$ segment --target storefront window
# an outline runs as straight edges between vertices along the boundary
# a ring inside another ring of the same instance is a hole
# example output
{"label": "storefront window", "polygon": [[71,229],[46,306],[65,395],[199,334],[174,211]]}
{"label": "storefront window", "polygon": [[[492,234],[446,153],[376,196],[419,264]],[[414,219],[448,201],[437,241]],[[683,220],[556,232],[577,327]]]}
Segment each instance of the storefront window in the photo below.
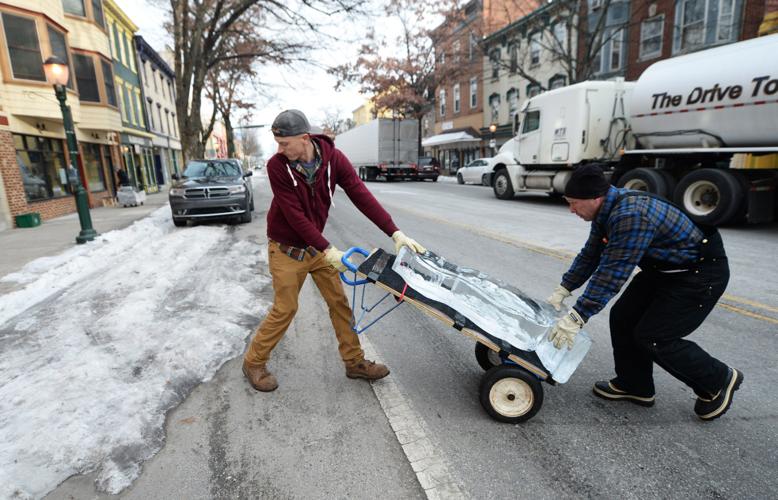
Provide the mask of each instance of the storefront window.
{"label": "storefront window", "polygon": [[105,175],[101,160],[101,146],[98,144],[82,143],[82,160],[86,174],[89,191],[94,192],[106,190]]}
{"label": "storefront window", "polygon": [[61,140],[13,134],[16,153],[16,159],[21,173],[27,201],[37,201],[66,196],[71,192],[68,186],[66,164]]}

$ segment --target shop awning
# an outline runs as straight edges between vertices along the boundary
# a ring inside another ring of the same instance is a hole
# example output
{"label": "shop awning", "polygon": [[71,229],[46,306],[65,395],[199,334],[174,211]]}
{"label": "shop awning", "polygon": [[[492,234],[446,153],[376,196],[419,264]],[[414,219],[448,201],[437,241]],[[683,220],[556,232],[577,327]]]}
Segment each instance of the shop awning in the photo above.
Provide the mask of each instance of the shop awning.
{"label": "shop awning", "polygon": [[447,133],[432,136],[422,140],[422,147],[429,147],[460,144],[473,143],[477,143],[482,140],[479,138],[475,138],[466,132],[462,131],[457,132]]}

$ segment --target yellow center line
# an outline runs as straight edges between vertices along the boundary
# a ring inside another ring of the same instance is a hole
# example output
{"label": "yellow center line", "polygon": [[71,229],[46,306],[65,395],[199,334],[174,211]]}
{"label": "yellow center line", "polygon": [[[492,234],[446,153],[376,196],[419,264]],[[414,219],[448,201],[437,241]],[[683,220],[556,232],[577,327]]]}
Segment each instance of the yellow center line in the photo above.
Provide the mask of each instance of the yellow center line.
{"label": "yellow center line", "polygon": [[721,302],[717,303],[717,307],[718,306],[736,313],[753,318],[776,324],[778,324],[778,319],[766,316],[746,310],[730,304]]}
{"label": "yellow center line", "polygon": [[[462,229],[485,237],[557,259],[566,262],[571,262],[577,254],[567,251],[545,247],[521,240],[505,236],[499,233],[483,229],[464,223],[452,221],[452,220],[434,216],[405,207],[397,206],[397,208],[415,216]],[[778,307],[772,306],[729,294],[723,294],[722,299],[727,301],[749,306],[764,311],[778,313]],[[731,304],[720,302],[717,305],[733,312],[756,319],[778,324],[778,319],[753,312]]]}

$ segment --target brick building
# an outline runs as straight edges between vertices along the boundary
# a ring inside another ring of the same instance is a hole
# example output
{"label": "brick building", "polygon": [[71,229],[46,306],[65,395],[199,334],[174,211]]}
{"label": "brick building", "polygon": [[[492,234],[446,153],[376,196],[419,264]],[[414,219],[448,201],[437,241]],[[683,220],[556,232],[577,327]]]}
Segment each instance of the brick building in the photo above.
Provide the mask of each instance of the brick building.
{"label": "brick building", "polygon": [[[65,2],[36,0],[0,1],[0,74],[0,182],[0,228],[13,226],[15,216],[32,212],[39,212],[44,220],[76,211],[71,180],[76,172],[87,189],[90,206],[98,206],[114,196],[114,165],[118,163],[117,133],[121,123],[115,95],[105,19],[101,1],[69,0]],[[79,149],[79,165],[71,166],[66,144],[61,112],[52,87],[46,80],[42,62],[53,55],[66,62],[70,68],[67,96],[72,112]]]}
{"label": "brick building", "polygon": [[426,152],[438,158],[445,172],[453,172],[460,166],[485,154],[490,136],[482,133],[484,106],[482,94],[484,53],[481,44],[482,38],[503,27],[519,17],[534,10],[539,3],[535,0],[471,0],[459,11],[453,14],[433,32],[432,37],[435,49],[436,63],[439,67],[452,66],[458,69],[454,78],[434,90],[434,109],[422,122],[423,146]]}
{"label": "brick building", "polygon": [[627,80],[636,80],[648,66],[657,61],[686,53],[756,37],[765,14],[765,0],[659,0],[652,2],[633,1],[630,16],[627,51],[628,59],[626,76]]}

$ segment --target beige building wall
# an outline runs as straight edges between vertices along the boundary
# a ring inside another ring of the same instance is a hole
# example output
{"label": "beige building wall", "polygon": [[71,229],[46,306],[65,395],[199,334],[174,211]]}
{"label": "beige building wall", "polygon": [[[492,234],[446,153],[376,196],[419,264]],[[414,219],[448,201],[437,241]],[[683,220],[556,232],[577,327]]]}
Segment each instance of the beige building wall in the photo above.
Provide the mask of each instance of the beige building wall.
{"label": "beige building wall", "polygon": [[[54,54],[58,33],[64,40],[66,53],[70,64],[70,87],[67,91],[67,102],[70,107],[82,156],[85,143],[106,145],[106,155],[115,147],[117,132],[121,126],[118,108],[108,104],[106,89],[102,83],[101,61],[110,62],[107,30],[96,24],[93,2],[84,0],[85,16],[81,17],[65,13],[61,0],[12,0],[0,2],[0,14],[22,20],[33,23],[41,67],[46,59]],[[20,147],[19,136],[49,140],[65,151],[65,137],[61,110],[52,85],[40,79],[27,78],[14,74],[4,22],[0,26],[0,150],[0,184],[0,227],[15,215],[37,211],[46,219],[76,211],[72,196],[56,191],[53,197],[28,199],[27,193],[31,182],[40,182],[40,178],[19,163],[16,151]],[[92,58],[95,68],[95,79],[98,83],[99,103],[88,103],[80,100],[73,63],[75,52]],[[101,185],[88,190],[90,205],[97,206],[113,197],[113,177],[100,159]],[[80,163],[77,167],[80,178],[86,182],[89,173]],[[63,153],[63,161],[68,164],[70,157]]]}

